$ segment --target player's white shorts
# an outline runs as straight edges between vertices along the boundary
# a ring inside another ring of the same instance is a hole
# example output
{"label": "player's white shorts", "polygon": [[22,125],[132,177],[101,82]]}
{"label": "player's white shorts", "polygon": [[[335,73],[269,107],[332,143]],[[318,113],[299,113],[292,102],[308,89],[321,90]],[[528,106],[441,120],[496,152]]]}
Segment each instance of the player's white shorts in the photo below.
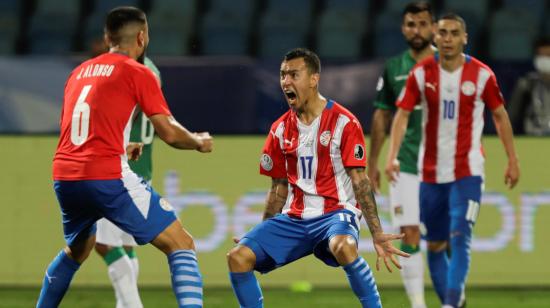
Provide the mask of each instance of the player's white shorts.
{"label": "player's white shorts", "polygon": [[137,246],[135,239],[129,234],[125,232],[118,227],[114,224],[105,218],[101,218],[101,219],[97,221],[96,242],[102,244],[116,247],[125,246]]}
{"label": "player's white shorts", "polygon": [[420,225],[419,194],[419,189],[420,183],[419,176],[410,173],[400,172],[395,182],[390,184],[389,191],[392,224],[394,228],[413,225]]}

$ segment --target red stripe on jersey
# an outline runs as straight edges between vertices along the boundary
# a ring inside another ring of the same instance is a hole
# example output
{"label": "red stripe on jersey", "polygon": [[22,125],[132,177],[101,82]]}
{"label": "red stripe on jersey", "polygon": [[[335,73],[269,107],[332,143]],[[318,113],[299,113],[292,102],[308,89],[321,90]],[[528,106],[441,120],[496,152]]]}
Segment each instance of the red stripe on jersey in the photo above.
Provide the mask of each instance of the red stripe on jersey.
{"label": "red stripe on jersey", "polygon": [[283,146],[286,159],[288,180],[291,184],[293,189],[294,197],[290,207],[289,215],[301,218],[304,208],[304,196],[303,192],[296,184],[298,181],[298,163],[297,150],[299,142],[299,131],[296,116],[291,115],[283,133]]}
{"label": "red stripe on jersey", "polygon": [[[439,108],[440,98],[439,69],[437,61],[433,61],[424,66],[425,72],[425,77],[424,92],[428,106],[427,111],[428,115],[424,133],[425,139],[425,145],[423,161],[423,169],[422,171],[423,181],[431,183],[436,183],[437,154],[438,150],[437,144],[438,142],[438,134],[439,116],[440,112]],[[425,86],[429,83],[433,86]]]}
{"label": "red stripe on jersey", "polygon": [[[317,137],[317,174],[324,176],[316,178],[316,186],[317,194],[324,197],[324,214],[344,207],[338,204],[339,199],[333,166],[330,155],[330,150],[332,135],[338,119],[339,113],[330,112],[326,108],[323,112]],[[326,135],[327,130],[330,138],[327,142]]]}
{"label": "red stripe on jersey", "polygon": [[455,156],[455,167],[454,171],[455,175],[455,180],[471,175],[468,155],[471,148],[472,142],[473,116],[473,111],[475,106],[476,90],[477,80],[479,76],[479,66],[473,65],[471,61],[468,61],[463,67],[459,91],[459,103],[458,120]]}
{"label": "red stripe on jersey", "polygon": [[291,203],[289,212],[287,212],[288,215],[294,217],[298,218],[302,218],[302,214],[304,210],[304,193],[297,185],[293,184],[291,184],[294,196],[293,199],[292,203]]}

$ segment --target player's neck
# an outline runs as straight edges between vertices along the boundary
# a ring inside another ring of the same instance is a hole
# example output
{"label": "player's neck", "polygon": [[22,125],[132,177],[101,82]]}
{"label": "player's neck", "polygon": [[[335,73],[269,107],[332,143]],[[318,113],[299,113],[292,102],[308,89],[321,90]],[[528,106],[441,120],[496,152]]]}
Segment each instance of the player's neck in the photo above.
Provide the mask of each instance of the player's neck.
{"label": "player's neck", "polygon": [[321,115],[327,104],[327,100],[321,95],[318,92],[314,95],[312,95],[311,99],[306,103],[303,111],[297,112],[297,116],[301,123],[306,125],[310,125],[315,119]]}
{"label": "player's neck", "polygon": [[446,71],[451,72],[453,72],[462,66],[465,62],[465,57],[462,53],[454,57],[450,58],[441,57],[440,60],[440,64],[442,68]]}
{"label": "player's neck", "polygon": [[433,45],[430,45],[425,48],[421,50],[419,50],[409,49],[409,53],[411,56],[415,61],[415,62],[419,62],[428,57],[433,55],[435,53],[435,49],[431,46]]}
{"label": "player's neck", "polygon": [[115,53],[122,54],[134,59],[135,60],[137,60],[138,56],[136,52],[132,52],[132,50],[117,45],[117,46],[110,47],[109,52],[111,53]]}

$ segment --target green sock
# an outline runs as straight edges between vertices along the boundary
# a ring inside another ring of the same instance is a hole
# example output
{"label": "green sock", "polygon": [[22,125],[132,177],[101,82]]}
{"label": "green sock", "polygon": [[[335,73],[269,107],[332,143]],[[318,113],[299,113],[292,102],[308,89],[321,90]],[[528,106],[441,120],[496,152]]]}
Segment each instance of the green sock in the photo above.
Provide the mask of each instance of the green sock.
{"label": "green sock", "polygon": [[111,265],[114,262],[123,257],[126,253],[122,247],[116,247],[112,249],[103,257],[103,258],[107,265]]}
{"label": "green sock", "polygon": [[402,242],[400,247],[403,252],[410,254],[414,254],[420,251],[420,246],[418,245],[412,245],[403,243]]}
{"label": "green sock", "polygon": [[130,259],[138,258],[137,257],[137,255],[135,249],[131,249],[130,251],[126,251],[126,253]]}

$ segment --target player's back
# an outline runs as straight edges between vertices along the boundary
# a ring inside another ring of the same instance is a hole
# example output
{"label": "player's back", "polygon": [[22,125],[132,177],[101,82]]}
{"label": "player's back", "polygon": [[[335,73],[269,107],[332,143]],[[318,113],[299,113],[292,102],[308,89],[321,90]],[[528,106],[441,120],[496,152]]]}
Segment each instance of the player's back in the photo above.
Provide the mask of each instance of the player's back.
{"label": "player's back", "polygon": [[152,83],[158,87],[154,76],[147,68],[126,55],[114,53],[106,53],[83,63],[72,72],[65,86],[64,100],[60,126],[61,130],[59,143],[54,159],[54,180],[109,179],[120,178],[122,169],[126,167],[125,149],[128,144],[132,117],[136,110],[137,103],[144,100],[144,91],[155,92],[153,87],[143,89],[143,85]]}

